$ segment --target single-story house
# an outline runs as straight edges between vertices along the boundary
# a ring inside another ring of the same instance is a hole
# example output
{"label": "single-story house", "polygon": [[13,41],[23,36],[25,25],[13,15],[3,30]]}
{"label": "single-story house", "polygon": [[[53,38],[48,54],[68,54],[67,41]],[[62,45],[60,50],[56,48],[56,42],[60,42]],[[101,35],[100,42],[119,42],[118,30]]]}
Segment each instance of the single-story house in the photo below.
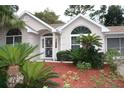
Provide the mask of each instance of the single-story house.
{"label": "single-story house", "polygon": [[112,48],[116,49],[122,53],[123,51],[124,53],[124,26],[114,26],[106,27],[90,19],[85,17],[81,14],[78,15],[66,23],[56,24],[48,24],[36,17],[32,14],[26,11],[20,15],[20,18],[24,21],[26,25],[24,29],[9,29],[5,28],[4,30],[0,31],[0,44],[1,46],[7,44],[14,44],[18,42],[24,42],[29,43],[33,45],[38,45],[38,47],[35,53],[40,53],[38,52],[44,53],[37,59],[49,59],[56,60],[56,54],[58,51],[65,50],[73,49],[81,47],[79,42],[76,42],[77,37],[78,37],[82,34],[86,34],[90,33],[95,34],[100,36],[102,40],[101,39],[102,44],[101,51],[106,52],[108,48]]}

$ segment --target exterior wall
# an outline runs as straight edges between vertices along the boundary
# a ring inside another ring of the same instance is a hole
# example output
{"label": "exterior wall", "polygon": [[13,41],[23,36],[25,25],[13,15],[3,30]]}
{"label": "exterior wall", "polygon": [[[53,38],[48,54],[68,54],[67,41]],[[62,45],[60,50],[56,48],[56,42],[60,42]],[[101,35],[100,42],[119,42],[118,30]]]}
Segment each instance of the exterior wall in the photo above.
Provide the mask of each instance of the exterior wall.
{"label": "exterior wall", "polygon": [[[22,29],[24,30],[21,30],[22,34],[22,42],[25,43],[29,43],[34,46],[38,45],[38,46],[34,52],[33,54],[40,53],[40,36],[26,31],[26,29]],[[39,57],[36,57],[36,59],[39,59]]]}
{"label": "exterior wall", "polygon": [[30,16],[26,14],[22,17],[22,19],[26,24],[27,25],[34,29],[34,30],[38,31],[44,29],[49,29],[49,28],[39,22]]}
{"label": "exterior wall", "polygon": [[[39,42],[40,44],[39,35],[36,35],[32,33],[27,32],[27,30],[25,29],[21,29],[22,35],[22,43],[29,43],[34,46],[37,45],[38,45],[38,47],[34,52],[33,54],[38,53],[40,53],[40,47],[39,44],[40,46]],[[9,30],[5,29],[1,31],[0,32],[0,46],[6,45],[6,34],[8,31]],[[39,57],[35,58],[38,59],[38,58]]]}
{"label": "exterior wall", "polygon": [[4,29],[2,30],[0,30],[0,46],[2,46],[6,44],[6,36],[5,38],[6,34],[6,30]]}
{"label": "exterior wall", "polygon": [[71,49],[71,33],[73,30],[74,29],[79,26],[84,26],[90,29],[93,35],[94,34],[99,35],[100,36],[102,40],[101,39],[102,44],[103,42],[101,50],[104,52],[105,50],[105,45],[104,40],[105,42],[104,38],[104,34],[101,32],[101,28],[100,28],[97,26],[86,20],[81,17],[79,17],[79,18],[63,29],[61,36],[61,50],[66,50]]}

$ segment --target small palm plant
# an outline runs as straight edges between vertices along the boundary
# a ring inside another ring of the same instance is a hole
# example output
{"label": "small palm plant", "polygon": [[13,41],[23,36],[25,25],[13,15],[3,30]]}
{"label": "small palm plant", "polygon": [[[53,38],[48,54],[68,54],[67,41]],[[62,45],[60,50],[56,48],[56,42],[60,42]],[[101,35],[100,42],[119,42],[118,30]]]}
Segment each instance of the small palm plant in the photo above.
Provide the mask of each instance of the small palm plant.
{"label": "small palm plant", "polygon": [[21,66],[22,65],[26,62],[35,57],[40,55],[40,53],[38,54],[36,54],[32,56],[30,56],[36,48],[38,46],[32,46],[29,44],[23,43],[25,44],[15,44],[14,46],[12,45],[8,45],[1,47],[0,48],[0,67],[6,66],[17,65]]}
{"label": "small palm plant", "polygon": [[17,84],[16,87],[31,88],[41,88],[45,86],[52,87],[56,86],[59,84],[55,82],[54,82],[51,80],[50,79],[54,78],[58,78],[58,74],[52,71],[52,68],[50,66],[46,66],[45,63],[31,62],[27,62],[23,65],[22,70],[22,72],[24,76],[24,80],[22,84]]}
{"label": "small palm plant", "polygon": [[100,39],[101,41],[100,36],[98,36],[95,34],[91,35],[93,34],[89,34],[86,36],[87,35],[82,35],[80,39],[81,45],[82,43],[83,48],[88,49],[93,46],[101,47],[102,42],[101,44]]}
{"label": "small palm plant", "polygon": [[[37,46],[32,46],[28,44],[24,43],[25,44],[17,44],[13,46],[14,45],[8,45],[1,47],[0,48],[0,66],[1,68],[5,67],[8,69],[6,69],[8,77],[8,80],[11,80],[7,82],[10,82],[11,84],[11,82],[16,81],[16,80],[18,76],[18,75],[22,76],[20,72],[20,67],[26,62],[35,57],[40,55],[40,52],[39,54],[31,55],[34,50],[35,50]],[[9,86],[10,84],[7,86],[9,87],[13,87],[14,85],[14,84],[11,86]],[[12,79],[16,79],[14,80],[12,81]]]}

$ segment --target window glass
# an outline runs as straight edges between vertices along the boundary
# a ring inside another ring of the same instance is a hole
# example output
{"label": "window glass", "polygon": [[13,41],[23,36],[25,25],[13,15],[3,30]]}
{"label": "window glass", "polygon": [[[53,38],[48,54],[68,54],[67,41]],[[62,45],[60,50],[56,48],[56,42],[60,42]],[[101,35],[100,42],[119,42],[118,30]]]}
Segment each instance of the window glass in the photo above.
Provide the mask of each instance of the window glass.
{"label": "window glass", "polygon": [[89,28],[82,26],[80,26],[76,28],[71,32],[71,47],[72,49],[76,49],[80,48],[81,45],[80,44],[79,38],[80,40],[79,36],[82,34],[88,34],[92,32],[88,29]]}
{"label": "window glass", "polygon": [[6,44],[13,44],[13,37],[7,37],[6,40]]}
{"label": "window glass", "polygon": [[12,29],[8,31],[6,35],[6,44],[11,44],[20,43],[22,39],[22,34],[20,30],[18,29]]}
{"label": "window glass", "polygon": [[87,34],[92,32],[88,29],[89,28],[82,26],[78,26],[80,27],[75,28],[72,32],[71,34]]}

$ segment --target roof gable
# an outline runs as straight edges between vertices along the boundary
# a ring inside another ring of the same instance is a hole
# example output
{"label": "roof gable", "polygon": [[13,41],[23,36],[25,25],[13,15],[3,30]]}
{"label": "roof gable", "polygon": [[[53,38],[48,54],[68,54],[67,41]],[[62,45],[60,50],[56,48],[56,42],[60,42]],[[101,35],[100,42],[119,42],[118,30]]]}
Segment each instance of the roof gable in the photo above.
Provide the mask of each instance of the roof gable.
{"label": "roof gable", "polygon": [[20,16],[21,19],[26,13],[28,15],[40,23],[44,25],[53,31],[55,31],[55,29],[51,26],[46,23],[40,19],[36,17],[32,14],[26,11],[24,11]]}
{"label": "roof gable", "polygon": [[81,17],[94,24],[102,29],[102,32],[108,32],[109,30],[109,29],[102,25],[97,23],[97,22],[94,21],[90,19],[85,17],[81,14],[78,15],[67,23],[59,29],[61,31],[69,25],[80,17]]}

